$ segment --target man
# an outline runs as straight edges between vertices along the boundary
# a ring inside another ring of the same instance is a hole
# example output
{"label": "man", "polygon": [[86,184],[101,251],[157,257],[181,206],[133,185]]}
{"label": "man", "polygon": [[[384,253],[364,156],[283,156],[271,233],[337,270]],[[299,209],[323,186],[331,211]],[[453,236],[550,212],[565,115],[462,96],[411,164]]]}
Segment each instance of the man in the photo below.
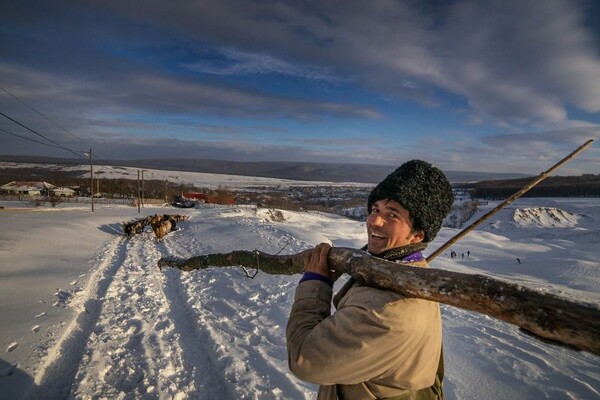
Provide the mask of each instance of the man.
{"label": "man", "polygon": [[[332,301],[338,310],[331,315],[332,287],[339,274],[331,271],[327,266],[328,244],[321,243],[304,256],[305,272],[297,289],[286,331],[289,368],[300,379],[319,384],[318,400],[403,399],[442,399],[443,362],[441,348],[442,333],[440,311],[437,303],[420,299],[406,298],[395,292],[357,285],[351,278]],[[421,252],[436,235],[453,202],[453,195],[449,182],[439,169],[424,161],[414,160],[404,164],[378,184],[369,195],[367,225],[368,243],[365,249],[373,256],[415,267],[428,267]]]}

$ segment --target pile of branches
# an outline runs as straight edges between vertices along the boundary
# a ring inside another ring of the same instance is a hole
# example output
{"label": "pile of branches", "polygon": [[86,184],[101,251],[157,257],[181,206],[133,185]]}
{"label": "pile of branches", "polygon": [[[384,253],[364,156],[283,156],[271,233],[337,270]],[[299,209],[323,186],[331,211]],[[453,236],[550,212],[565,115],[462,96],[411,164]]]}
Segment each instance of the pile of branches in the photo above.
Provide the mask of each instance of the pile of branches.
{"label": "pile of branches", "polygon": [[147,217],[135,219],[131,221],[123,223],[123,229],[124,233],[127,237],[131,237],[135,235],[143,232],[146,226],[151,226],[158,240],[160,240],[169,233],[176,230],[176,223],[180,221],[184,221],[189,219],[189,216],[185,215],[177,215],[179,214],[171,215],[167,214],[163,215],[159,215],[155,214]]}

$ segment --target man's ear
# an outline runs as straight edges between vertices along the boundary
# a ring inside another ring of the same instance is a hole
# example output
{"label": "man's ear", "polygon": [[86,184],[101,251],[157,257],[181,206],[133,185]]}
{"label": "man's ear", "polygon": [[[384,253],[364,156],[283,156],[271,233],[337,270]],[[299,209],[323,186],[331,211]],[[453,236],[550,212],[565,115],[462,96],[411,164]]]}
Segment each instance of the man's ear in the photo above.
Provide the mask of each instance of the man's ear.
{"label": "man's ear", "polygon": [[419,243],[423,241],[425,236],[425,234],[423,230],[420,230],[414,233],[413,232],[413,236],[410,242],[411,243]]}

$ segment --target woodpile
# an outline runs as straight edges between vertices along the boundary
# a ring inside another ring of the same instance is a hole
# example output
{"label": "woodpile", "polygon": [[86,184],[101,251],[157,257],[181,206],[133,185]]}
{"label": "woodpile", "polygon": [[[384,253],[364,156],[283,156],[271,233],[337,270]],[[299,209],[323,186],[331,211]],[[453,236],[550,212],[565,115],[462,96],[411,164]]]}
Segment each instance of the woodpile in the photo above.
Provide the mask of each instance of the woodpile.
{"label": "woodpile", "polygon": [[138,220],[131,221],[123,224],[123,230],[125,234],[127,237],[131,237],[136,234],[141,233],[143,232],[144,228],[147,224],[146,219],[136,219]]}
{"label": "woodpile", "polygon": [[167,234],[175,230],[177,222],[181,221],[185,221],[189,219],[189,216],[185,215],[171,215],[167,214],[163,215],[158,215],[153,215],[123,223],[123,231],[127,237],[131,237],[136,234],[142,233],[146,226],[151,226],[152,230],[155,234],[159,241],[163,239]]}
{"label": "woodpile", "polygon": [[152,224],[152,229],[156,236],[158,240],[162,240],[167,234],[176,229],[176,224],[174,219],[168,218],[170,219],[162,220]]}

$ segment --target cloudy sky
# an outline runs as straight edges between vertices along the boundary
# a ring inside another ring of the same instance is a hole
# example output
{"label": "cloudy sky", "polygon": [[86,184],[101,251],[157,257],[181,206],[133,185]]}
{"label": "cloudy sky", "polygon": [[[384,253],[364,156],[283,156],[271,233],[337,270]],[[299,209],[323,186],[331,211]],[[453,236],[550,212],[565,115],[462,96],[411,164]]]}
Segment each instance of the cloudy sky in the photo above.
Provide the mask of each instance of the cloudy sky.
{"label": "cloudy sky", "polygon": [[[0,22],[0,154],[77,157],[90,147],[101,159],[179,158],[207,158],[242,161],[313,161],[397,165],[414,157],[428,160],[447,170],[540,173],[590,138],[600,138],[600,3],[593,0],[405,1],[171,0],[34,1],[3,0]],[[600,143],[596,144],[562,169],[561,173],[600,173]]]}

